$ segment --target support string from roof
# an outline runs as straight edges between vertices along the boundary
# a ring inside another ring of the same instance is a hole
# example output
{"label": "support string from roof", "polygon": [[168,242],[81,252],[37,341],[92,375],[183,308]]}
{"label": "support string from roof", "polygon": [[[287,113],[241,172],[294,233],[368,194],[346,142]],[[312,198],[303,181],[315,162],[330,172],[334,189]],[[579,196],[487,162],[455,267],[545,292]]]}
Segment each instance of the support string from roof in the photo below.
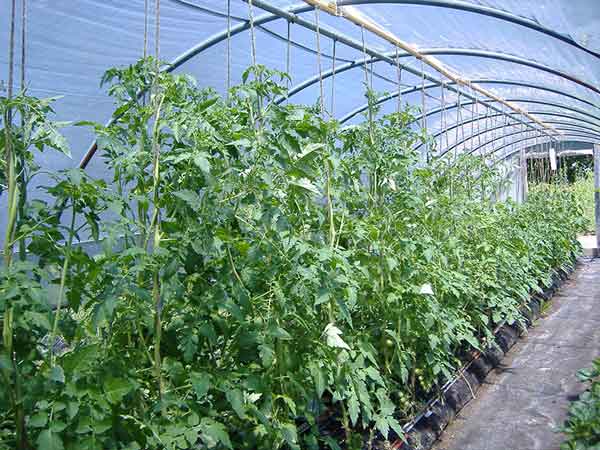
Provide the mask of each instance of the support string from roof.
{"label": "support string from roof", "polygon": [[319,98],[320,114],[323,119],[325,118],[324,93],[324,88],[322,75],[321,52],[321,46],[320,41],[321,35],[320,36],[319,11],[318,7],[314,9],[315,16],[316,30],[317,63],[319,76],[319,89],[320,91]]}
{"label": "support string from roof", "polygon": [[[366,61],[366,54],[367,56],[366,50],[365,37],[364,30],[364,26],[361,26],[361,39],[363,55],[363,56]],[[363,66],[365,78],[365,88],[368,88],[369,84],[368,74],[367,65],[363,65]]]}
{"label": "support string from roof", "polygon": [[253,9],[253,0],[248,0],[248,5],[249,21],[250,27],[251,47],[251,51],[252,65],[255,66],[257,65],[256,48],[255,33],[255,29]]}
{"label": "support string from roof", "polygon": [[395,60],[396,64],[397,82],[398,90],[399,94],[397,98],[397,111],[399,114],[402,108],[402,97],[401,93],[402,79],[402,68],[399,61],[399,57],[398,48],[396,48],[396,55]]}
{"label": "support string from roof", "polygon": [[[11,0],[11,6],[9,32],[9,44],[8,67],[7,98],[11,100],[13,93],[14,62],[15,32],[15,24],[16,4],[16,0]],[[9,127],[12,122],[12,112],[10,106],[7,110],[7,116],[6,127]]]}
{"label": "support string from roof", "polygon": [[[445,89],[444,84],[442,79],[440,77],[440,105],[441,113],[439,125],[440,130],[444,131],[446,126],[445,107],[445,95],[444,93]],[[439,139],[439,144],[438,153],[443,147],[443,136],[444,135],[440,134]]]}
{"label": "support string from roof", "polygon": [[[457,123],[461,123],[460,117],[461,101],[461,95],[462,94],[458,93],[457,102],[458,108],[457,106],[456,115],[456,121]],[[455,130],[455,143],[458,142],[459,138],[459,130],[463,127],[461,126],[462,127],[457,127]],[[455,149],[453,153],[453,161],[455,161],[457,156],[456,147],[454,147]]]}
{"label": "support string from roof", "polygon": [[[26,79],[26,46],[27,30],[27,4],[26,0],[22,0],[21,5],[21,38],[20,79],[20,91],[23,96],[25,91]],[[26,186],[29,175],[26,172],[26,162],[24,152],[20,152],[18,172],[21,186]],[[25,217],[25,208],[27,200],[27,189],[23,189],[19,194],[18,205],[18,217],[21,218]],[[26,243],[24,239],[19,239],[18,248],[19,246],[19,259],[24,262],[26,258]],[[21,129],[25,128],[25,117],[21,113],[20,120]]]}
{"label": "support string from roof", "polygon": [[144,0],[144,24],[143,45],[143,58],[145,59],[147,56],[148,34],[148,26],[149,6],[148,4],[149,0]]}
{"label": "support string from roof", "polygon": [[[364,69],[365,81],[365,89],[367,94],[368,112],[368,128],[371,145],[373,142],[373,106],[371,103],[371,97],[372,93],[369,90],[369,82],[368,69],[366,64],[363,65]],[[361,33],[362,49],[365,59],[367,54],[366,49],[365,39],[364,26],[361,26]]]}
{"label": "support string from roof", "polygon": [[157,67],[160,67],[160,10],[160,0],[156,0],[155,3],[155,55]]}
{"label": "support string from roof", "polygon": [[21,17],[21,52],[20,89],[22,93],[25,89],[26,71],[26,54],[27,20],[27,0],[22,0]]}
{"label": "support string from roof", "polygon": [[[291,21],[287,20],[287,31],[286,54],[286,73],[288,77],[286,82],[287,84],[287,90],[289,91],[291,84],[291,25],[292,25]],[[290,95],[286,94],[286,99],[289,104],[289,96]]]}
{"label": "support string from roof", "polygon": [[[422,59],[421,61],[421,75],[422,73],[421,82],[421,96],[422,118],[422,131],[427,134],[426,106],[425,99],[425,81],[424,74],[425,76],[424,68],[424,64]],[[426,140],[425,144],[426,160],[429,163],[429,155],[431,150],[429,144],[428,140]]]}
{"label": "support string from roof", "polygon": [[[477,106],[477,101],[478,103],[477,96],[475,102],[473,102],[471,110],[471,117],[475,117],[475,113]],[[474,122],[471,122],[471,136],[475,135],[474,134]],[[472,140],[470,143],[471,147],[472,145]]]}
{"label": "support string from roof", "polygon": [[332,118],[335,118],[335,77],[336,55],[337,39],[332,39],[332,71],[333,75],[331,81],[331,100],[330,113]]}
{"label": "support string from roof", "polygon": [[231,81],[231,0],[227,0],[227,28],[226,51],[226,95],[229,102],[230,97]]}

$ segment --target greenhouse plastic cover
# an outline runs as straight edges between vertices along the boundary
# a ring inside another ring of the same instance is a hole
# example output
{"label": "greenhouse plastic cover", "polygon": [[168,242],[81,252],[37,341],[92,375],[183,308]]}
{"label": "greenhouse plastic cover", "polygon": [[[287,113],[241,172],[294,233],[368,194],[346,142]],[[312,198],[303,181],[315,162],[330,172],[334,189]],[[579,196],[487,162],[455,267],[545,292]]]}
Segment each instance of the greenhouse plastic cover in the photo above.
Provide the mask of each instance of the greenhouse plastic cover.
{"label": "greenhouse plastic cover", "polygon": [[[437,59],[464,78],[489,81],[480,85],[526,109],[538,118],[564,130],[566,141],[598,142],[600,134],[600,95],[593,89],[600,85],[600,0],[555,0],[435,1],[353,0],[350,7],[422,50],[444,50],[435,54]],[[130,65],[142,56],[145,17],[143,0],[27,0],[25,83],[30,94],[39,97],[64,96],[54,104],[58,120],[88,120],[104,123],[111,117],[114,105],[100,84],[102,73],[110,67]],[[228,3],[230,7],[230,30],[248,21],[251,13],[255,21],[269,15],[255,4],[251,7],[244,0],[160,0],[160,59],[171,62],[210,38],[221,35],[214,43],[179,66],[176,71],[192,74],[200,84],[225,92],[228,66],[233,84],[240,82],[242,71],[252,63],[249,28],[230,37],[230,58],[227,51]],[[294,22],[289,27],[291,40],[288,45],[288,21],[274,17],[255,28],[257,62],[285,72],[289,53],[292,87],[319,74],[316,34]],[[473,142],[496,141],[481,147],[485,151],[492,149],[505,153],[510,143],[537,144],[543,140],[523,140],[523,127],[504,125],[499,115],[484,125],[495,129],[486,133],[482,120],[438,137],[442,149],[461,141],[471,133],[478,133],[478,139],[457,146],[454,151],[472,149]],[[365,105],[364,73],[361,65],[324,79],[324,102],[329,112],[339,119]],[[89,128],[72,126],[64,129],[72,150],[72,159],[52,151],[42,154],[38,162],[49,171],[77,166],[94,139]],[[306,3],[286,0],[265,0],[269,4],[286,11],[305,6],[300,17],[314,23],[318,16],[320,26],[361,42],[361,29],[343,18],[308,9]],[[463,97],[461,102],[464,106],[428,116],[425,123],[429,131],[435,133],[476,112],[484,114],[484,107],[472,105]],[[0,45],[4,50],[0,54],[0,95],[6,95],[11,0],[0,0]],[[398,92],[396,66],[380,61],[369,66],[373,89],[381,94]],[[427,111],[439,109],[443,95],[444,107],[458,100],[456,94],[436,88],[427,89],[424,103]],[[530,27],[482,14],[484,9],[519,18],[571,40],[583,48]],[[336,67],[365,58],[362,51],[350,48],[338,42],[336,46]],[[16,0],[15,79],[19,80],[22,0]],[[291,96],[290,101],[311,104],[317,102],[320,90],[317,82]],[[371,49],[393,55],[396,49],[389,43],[365,31],[365,45]],[[333,43],[331,39],[320,36],[322,73],[331,70]],[[86,169],[95,177],[106,177],[102,158],[96,155]],[[422,79],[403,71],[400,89],[422,86]],[[149,50],[154,48],[154,0],[149,0]],[[421,89],[403,96],[401,101],[422,106]],[[495,58],[499,53],[534,63],[538,68]],[[401,57],[401,64],[422,70],[422,63],[412,57]],[[382,112],[392,112],[397,104],[397,98],[382,103]],[[425,65],[425,72],[437,79],[441,76]],[[362,120],[363,116],[358,114],[348,119],[348,124]],[[2,195],[0,206],[5,211],[6,199]],[[520,84],[544,86],[549,91]]]}

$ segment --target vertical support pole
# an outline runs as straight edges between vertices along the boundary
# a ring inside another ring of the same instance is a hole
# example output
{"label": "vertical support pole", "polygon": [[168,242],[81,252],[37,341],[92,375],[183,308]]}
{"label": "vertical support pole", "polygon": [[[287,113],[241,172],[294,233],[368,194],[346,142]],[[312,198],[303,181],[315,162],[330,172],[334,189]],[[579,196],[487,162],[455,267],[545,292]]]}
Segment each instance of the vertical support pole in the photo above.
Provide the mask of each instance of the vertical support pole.
{"label": "vertical support pole", "polygon": [[593,152],[594,168],[594,192],[595,214],[596,247],[598,253],[600,249],[600,144],[594,144]]}
{"label": "vertical support pole", "polygon": [[523,202],[527,201],[528,187],[527,161],[525,149],[524,147],[520,149],[520,201]]}

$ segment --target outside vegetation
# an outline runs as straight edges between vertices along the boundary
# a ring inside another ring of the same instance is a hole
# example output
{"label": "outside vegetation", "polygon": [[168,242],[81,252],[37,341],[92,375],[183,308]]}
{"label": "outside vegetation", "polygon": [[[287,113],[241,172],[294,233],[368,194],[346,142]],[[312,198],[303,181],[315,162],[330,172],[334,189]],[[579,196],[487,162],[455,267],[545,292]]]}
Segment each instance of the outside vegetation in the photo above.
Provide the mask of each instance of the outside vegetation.
{"label": "outside vegetation", "polygon": [[[0,280],[0,309],[3,337],[0,360],[4,388],[0,392],[0,447],[58,449],[272,449],[361,448],[364,440],[402,435],[401,427],[461,364],[460,356],[483,345],[497,323],[519,320],[519,306],[549,281],[554,270],[571,263],[579,248],[575,235],[586,225],[577,194],[558,183],[533,189],[525,205],[495,201],[504,180],[501,171],[474,157],[424,161],[410,148],[429,137],[408,127],[414,119],[410,108],[382,117],[372,105],[362,125],[344,127],[320,116],[318,107],[274,103],[284,93],[285,75],[259,66],[250,68],[225,100],[210,90],[198,89],[189,76],[157,73],[155,60],[147,59],[127,68],[109,70],[102,80],[115,100],[117,122],[109,126],[81,122],[95,129],[100,151],[113,178],[109,185],[76,169],[54,174],[55,183],[43,189],[55,199],[47,203],[27,197],[27,184],[44,168],[35,165],[37,151],[69,151],[52,118],[51,101],[21,95],[1,100],[3,193],[10,200]],[[74,242],[86,235],[103,243],[99,254],[89,254]],[[11,112],[19,120],[9,127]]]}
{"label": "outside vegetation", "polygon": [[570,186],[573,191],[575,196],[580,200],[583,207],[584,215],[587,221],[586,232],[593,234],[595,233],[595,220],[594,197],[594,178],[592,169],[588,169],[579,174],[575,181]]}
{"label": "outside vegetation", "polygon": [[567,435],[567,439],[561,447],[561,450],[592,450],[600,448],[600,359],[596,359],[592,368],[579,371],[578,376],[580,380],[588,385],[588,390],[581,395],[579,399],[572,404],[569,413],[569,417],[562,431]]}

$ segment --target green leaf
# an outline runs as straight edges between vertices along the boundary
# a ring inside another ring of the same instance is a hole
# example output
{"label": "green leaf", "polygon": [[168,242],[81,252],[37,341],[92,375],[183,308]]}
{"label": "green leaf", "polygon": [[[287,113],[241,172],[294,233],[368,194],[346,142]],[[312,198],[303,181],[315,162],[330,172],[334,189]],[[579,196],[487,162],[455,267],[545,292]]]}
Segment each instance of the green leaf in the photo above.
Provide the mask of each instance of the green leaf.
{"label": "green leaf", "polygon": [[263,367],[268,368],[273,364],[274,358],[274,350],[272,346],[267,344],[260,344],[259,347],[259,355],[261,359]]}
{"label": "green leaf", "polygon": [[350,350],[350,348],[346,342],[341,338],[342,332],[339,328],[337,328],[334,324],[330,323],[325,327],[324,334],[326,338],[327,345],[334,348],[340,348]]}
{"label": "green leaf", "polygon": [[47,429],[42,431],[38,437],[37,442],[37,448],[41,450],[64,450],[64,446],[62,440],[58,434]]}
{"label": "green leaf", "polygon": [[196,393],[198,400],[202,400],[206,395],[211,387],[210,376],[209,374],[201,373],[196,373],[194,372],[190,374],[190,380],[193,387]]}
{"label": "green leaf", "polygon": [[323,369],[313,362],[309,367],[315,386],[316,391],[319,398],[322,397],[326,387],[325,382],[325,377]]}
{"label": "green leaf", "polygon": [[199,211],[201,207],[202,200],[198,194],[190,190],[185,189],[178,191],[174,192],[173,195],[179,198],[184,201],[195,211]]}
{"label": "green leaf", "polygon": [[206,174],[210,173],[210,168],[211,168],[208,154],[204,152],[195,155],[193,160],[196,166],[200,168],[202,172]]}
{"label": "green leaf", "polygon": [[292,336],[284,329],[280,326],[272,325],[269,329],[269,334],[275,338],[277,339],[286,340],[292,340]]}
{"label": "green leaf", "polygon": [[245,410],[243,402],[243,396],[242,392],[238,389],[231,389],[226,392],[226,397],[236,414],[242,419],[245,417]]}
{"label": "green leaf", "polygon": [[305,178],[301,178],[301,179],[290,181],[290,185],[300,188],[315,194],[317,195],[321,195],[321,194],[318,188],[309,180]]}
{"label": "green leaf", "polygon": [[24,316],[28,322],[32,324],[46,330],[51,330],[52,327],[49,319],[48,314],[45,314],[33,311],[25,311]]}
{"label": "green leaf", "polygon": [[45,412],[38,412],[29,418],[28,423],[29,427],[39,428],[43,427],[47,424],[48,418],[48,414]]}
{"label": "green leaf", "polygon": [[106,398],[110,403],[115,404],[121,401],[123,397],[132,391],[133,387],[132,383],[128,380],[123,378],[107,378],[104,383],[104,391]]}
{"label": "green leaf", "polygon": [[348,410],[352,424],[355,425],[357,421],[359,415],[360,407],[358,398],[354,392],[351,392],[350,396],[348,400]]}
{"label": "green leaf", "polygon": [[57,382],[62,383],[66,382],[65,381],[65,377],[64,372],[61,366],[54,366],[51,370],[50,375],[50,379]]}
{"label": "green leaf", "polygon": [[287,444],[295,447],[298,439],[297,434],[297,430],[296,426],[292,423],[282,423],[281,428],[282,434]]}
{"label": "green leaf", "polygon": [[228,434],[224,425],[210,418],[203,418],[200,425],[201,433],[201,438],[208,448],[215,448],[219,443],[232,450],[232,445]]}

